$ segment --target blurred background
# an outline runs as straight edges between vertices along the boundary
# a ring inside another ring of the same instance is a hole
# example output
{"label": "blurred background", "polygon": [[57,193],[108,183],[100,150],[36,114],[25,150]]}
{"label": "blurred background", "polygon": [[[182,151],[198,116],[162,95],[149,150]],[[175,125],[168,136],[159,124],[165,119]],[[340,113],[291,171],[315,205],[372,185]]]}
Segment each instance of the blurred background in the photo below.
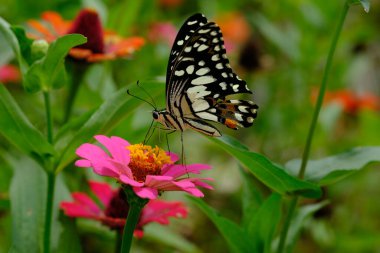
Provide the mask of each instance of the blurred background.
{"label": "blurred background", "polygon": [[[78,116],[98,106],[117,90],[136,83],[156,79],[162,80],[162,90],[164,90],[166,69],[171,46],[178,30],[185,20],[194,13],[201,12],[221,27],[232,68],[247,82],[259,107],[258,117],[251,128],[234,131],[218,126],[223,133],[234,136],[239,139],[253,151],[261,153],[277,163],[284,164],[289,160],[301,157],[332,36],[344,1],[278,1],[239,0],[235,1],[165,0],[121,1],[112,0],[54,1],[0,0],[0,15],[11,24],[27,27],[26,22],[31,19],[39,19],[44,11],[57,11],[65,20],[72,20],[82,8],[89,7],[97,10],[106,29],[112,30],[123,36],[137,35],[145,38],[146,44],[130,58],[93,64],[88,71],[80,88],[73,112],[73,117]],[[380,2],[372,0],[370,13],[365,13],[360,6],[353,6],[350,10],[336,51],[325,101],[312,147],[312,159],[339,153],[356,146],[380,145],[379,118],[380,100]],[[380,252],[380,210],[379,165],[359,172],[326,190],[324,197],[332,202],[307,222],[295,252]],[[215,168],[205,175],[215,178],[214,191],[207,191],[205,200],[223,215],[237,222],[241,221],[242,178],[237,162],[207,139],[197,133],[188,131],[184,136],[186,163],[209,163]],[[136,244],[136,252],[226,252],[226,245],[213,224],[198,210],[189,204],[189,218],[175,220],[167,227],[151,224],[146,229],[146,236]],[[29,94],[24,91],[17,74],[17,64],[9,47],[0,36],[0,77],[34,125],[39,129],[45,129],[43,100],[41,94]],[[4,158],[8,152],[15,152],[7,141],[1,138],[0,148],[0,252],[8,252],[11,240],[11,221],[8,196],[13,171]],[[151,106],[143,104],[133,114],[112,130],[110,134],[120,136],[133,143],[142,141],[151,121]],[[109,252],[113,245],[113,234],[104,227],[91,222],[78,220],[77,224],[81,237],[84,252]],[[82,177],[95,178],[93,174],[70,166],[64,170],[65,182],[73,192],[83,189]],[[65,87],[53,92],[53,115],[58,119],[62,117],[62,100],[67,91]],[[180,155],[181,151],[180,133],[174,133],[169,136],[170,149]],[[165,138],[156,134],[150,142],[166,148]],[[187,201],[183,194],[165,193],[163,198]],[[159,107],[165,108],[165,99],[163,95],[154,98]],[[14,75],[7,76],[10,72],[3,69],[14,65]],[[270,191],[257,184],[264,197]]]}

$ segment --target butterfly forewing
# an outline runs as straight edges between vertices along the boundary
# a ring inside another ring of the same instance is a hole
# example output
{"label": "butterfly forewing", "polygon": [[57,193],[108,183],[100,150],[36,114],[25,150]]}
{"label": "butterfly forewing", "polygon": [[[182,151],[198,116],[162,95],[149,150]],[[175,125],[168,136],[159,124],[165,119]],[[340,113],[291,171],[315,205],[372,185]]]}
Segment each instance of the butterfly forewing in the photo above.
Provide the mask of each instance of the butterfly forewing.
{"label": "butterfly forewing", "polygon": [[227,58],[222,35],[220,28],[214,22],[208,22],[206,18],[201,14],[195,14],[187,20],[181,28],[176,38],[170,55],[167,73],[167,84],[166,88],[167,102],[167,110],[172,115],[179,118],[191,127],[198,131],[206,133],[216,129],[202,120],[208,120],[222,123],[231,128],[244,127],[251,125],[256,114],[257,106],[250,101],[234,100],[226,100],[225,97],[233,94],[242,93],[251,93],[247,86],[245,81],[240,79],[232,70],[230,66]]}

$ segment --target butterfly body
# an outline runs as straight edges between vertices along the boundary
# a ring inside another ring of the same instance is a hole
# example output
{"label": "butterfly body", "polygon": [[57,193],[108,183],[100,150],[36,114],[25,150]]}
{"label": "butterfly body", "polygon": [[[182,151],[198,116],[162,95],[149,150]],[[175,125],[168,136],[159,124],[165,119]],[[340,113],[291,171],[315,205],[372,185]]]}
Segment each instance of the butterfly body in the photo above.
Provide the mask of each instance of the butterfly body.
{"label": "butterfly body", "polygon": [[153,111],[153,118],[167,129],[183,131],[187,129],[192,129],[210,136],[221,136],[220,132],[208,122],[217,122],[233,129],[251,126],[257,114],[258,106],[251,101],[245,100],[227,99],[226,96],[242,93],[252,93],[248,88],[245,81],[239,78],[232,70],[227,57],[220,28],[213,22],[209,22],[202,14],[195,14],[188,19],[181,28],[175,40],[169,59],[166,80],[166,109]]}

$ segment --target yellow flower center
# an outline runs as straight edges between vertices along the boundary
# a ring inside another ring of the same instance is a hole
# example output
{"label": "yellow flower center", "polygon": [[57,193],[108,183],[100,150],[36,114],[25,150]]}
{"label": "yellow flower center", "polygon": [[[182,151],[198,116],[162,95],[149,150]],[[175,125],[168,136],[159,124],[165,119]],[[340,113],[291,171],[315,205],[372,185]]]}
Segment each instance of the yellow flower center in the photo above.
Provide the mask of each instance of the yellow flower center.
{"label": "yellow flower center", "polygon": [[153,147],[141,144],[130,145],[130,146],[126,147],[130,152],[130,161],[129,166],[132,171],[135,180],[139,182],[144,182],[147,175],[160,175],[162,166],[166,164],[171,164],[172,162],[170,158],[166,153],[166,152],[158,147]]}

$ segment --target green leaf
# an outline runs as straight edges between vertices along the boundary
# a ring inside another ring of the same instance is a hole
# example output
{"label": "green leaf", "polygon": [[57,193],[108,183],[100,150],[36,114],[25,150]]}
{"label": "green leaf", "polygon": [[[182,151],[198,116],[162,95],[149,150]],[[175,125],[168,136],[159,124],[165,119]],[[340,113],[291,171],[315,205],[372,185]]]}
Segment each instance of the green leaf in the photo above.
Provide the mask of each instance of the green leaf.
{"label": "green leaf", "polygon": [[66,56],[71,48],[84,43],[88,40],[83,35],[77,34],[70,34],[61,37],[51,43],[45,57],[42,58],[34,62],[30,67],[25,76],[24,86],[28,92],[34,92],[38,91],[42,89],[46,91],[52,88],[58,88],[66,83],[66,78],[64,64],[64,60]]}
{"label": "green leaf", "polygon": [[45,208],[46,188],[46,178],[41,167],[30,159],[25,157],[12,158],[8,157],[8,160],[13,167],[14,177],[13,175],[10,191],[12,224],[12,246],[10,252],[20,252],[37,253],[42,252],[43,229]]}
{"label": "green leaf", "polygon": [[33,62],[31,54],[31,46],[33,42],[33,40],[28,38],[26,35],[25,30],[21,27],[16,26],[12,26],[11,29],[15,35],[18,41],[19,46],[22,57],[25,59],[28,64],[30,64]]}
{"label": "green leaf", "polygon": [[[363,169],[367,165],[372,162],[380,162],[380,146],[373,146],[371,147],[358,147],[343,153],[342,153],[317,160],[310,160],[307,166],[305,175],[305,179],[318,183],[320,185],[327,185],[335,183],[354,173],[358,170]],[[286,165],[286,169],[292,174],[296,174],[300,166],[301,161],[298,159],[289,161]]]}
{"label": "green leaf", "polygon": [[198,198],[193,197],[189,197],[192,203],[202,210],[215,225],[226,241],[228,245],[230,250],[229,252],[243,253],[248,252],[246,253],[252,252],[252,246],[250,238],[247,235],[242,228],[235,223],[223,217],[219,214],[212,208],[207,205],[204,201]]}
{"label": "green leaf", "polygon": [[[26,252],[37,253],[42,252],[43,238],[43,230],[45,219],[45,211],[47,191],[47,185],[46,174],[40,166],[25,156],[16,158],[7,156],[7,160],[13,168],[14,175],[12,181],[10,192],[12,221],[12,228],[13,240],[10,252],[18,252],[22,253]],[[70,194],[61,175],[56,178],[54,205],[53,206],[52,233],[51,238],[52,252],[81,252],[79,238],[72,220],[61,216],[62,214],[59,209],[60,202],[65,199],[70,199]]]}
{"label": "green leaf", "polygon": [[285,252],[292,253],[300,233],[303,227],[307,220],[309,220],[313,214],[322,208],[326,206],[329,202],[327,200],[318,203],[305,206],[302,207],[298,209],[298,210],[293,217],[291,221],[290,227],[288,233],[288,234],[285,245]]}
{"label": "green leaf", "polygon": [[49,144],[45,137],[32,125],[4,86],[0,84],[0,134],[4,136],[7,140],[29,156],[35,158],[41,165],[46,158],[55,154],[55,152],[51,144]]}
{"label": "green leaf", "polygon": [[247,231],[249,236],[252,240],[254,244],[254,249],[253,247],[252,252],[263,252],[267,253],[271,252],[271,245],[274,233],[278,224],[279,224],[281,217],[281,194],[273,193],[260,207],[255,213],[251,214],[251,219],[247,225]]}
{"label": "green leaf", "polygon": [[13,32],[12,31],[10,26],[4,19],[0,17],[0,32],[2,35],[12,48],[13,51],[17,59],[22,73],[26,72],[28,68],[28,65],[22,56],[21,51],[17,38]]}
{"label": "green leaf", "polygon": [[299,194],[305,197],[318,198],[321,196],[321,189],[315,184],[301,180],[286,173],[285,169],[274,163],[264,156],[241,148],[242,144],[237,144],[237,141],[230,137],[225,136],[218,138],[208,138],[217,143],[221,147],[236,158],[236,159],[264,184],[280,194]]}
{"label": "green leaf", "polygon": [[351,0],[350,3],[351,4],[358,4],[362,5],[363,9],[364,7],[365,12],[367,12],[368,13],[370,9],[370,1],[368,0]]}
{"label": "green leaf", "polygon": [[[75,159],[75,150],[82,144],[86,142],[93,141],[93,136],[97,134],[105,134],[113,129],[112,128],[124,118],[130,115],[142,102],[137,99],[127,94],[126,89],[121,89],[103,103],[91,116],[78,131],[73,132],[71,131],[67,131],[67,135],[63,134],[60,138],[56,140],[56,149],[62,154],[59,160],[59,164],[57,167],[57,173],[61,170]],[[143,84],[145,89],[149,90],[149,93],[153,96],[163,91],[164,86],[157,82],[147,82]],[[138,96],[141,91],[137,86],[131,89],[132,93]]]}

